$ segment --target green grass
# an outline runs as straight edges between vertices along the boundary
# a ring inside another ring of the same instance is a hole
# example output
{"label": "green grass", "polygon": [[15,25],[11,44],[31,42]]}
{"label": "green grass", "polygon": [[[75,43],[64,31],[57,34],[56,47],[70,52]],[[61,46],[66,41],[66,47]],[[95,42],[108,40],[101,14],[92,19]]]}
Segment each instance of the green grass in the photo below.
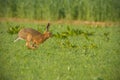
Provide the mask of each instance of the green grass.
{"label": "green grass", "polygon": [[[0,80],[119,80],[120,78],[120,39],[119,34],[120,36],[120,30],[119,26],[115,26],[111,27],[107,26],[107,27],[96,26],[74,25],[51,25],[50,30],[53,34],[57,34],[57,33],[61,34],[64,32],[66,32],[68,27],[73,30],[80,30],[85,32],[81,34],[77,35],[67,35],[67,38],[55,37],[55,36],[47,40],[47,41],[40,45],[38,49],[34,50],[29,50],[25,45],[25,41],[19,41],[15,43],[12,41],[17,38],[17,34],[12,34],[8,33],[9,28],[14,26],[19,25],[22,27],[31,27],[35,29],[41,29],[42,33],[46,27],[42,27],[45,25],[43,25],[24,23],[1,22],[0,25]],[[94,35],[85,35],[84,33],[91,33],[92,31]]]}

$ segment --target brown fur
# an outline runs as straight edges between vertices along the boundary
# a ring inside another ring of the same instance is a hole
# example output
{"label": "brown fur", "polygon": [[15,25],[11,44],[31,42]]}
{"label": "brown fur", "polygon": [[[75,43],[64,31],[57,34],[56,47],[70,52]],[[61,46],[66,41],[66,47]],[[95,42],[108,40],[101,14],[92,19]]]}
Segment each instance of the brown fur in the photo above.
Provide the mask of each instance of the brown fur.
{"label": "brown fur", "polygon": [[[31,28],[25,28],[20,30],[18,34],[18,38],[13,42],[15,42],[20,39],[22,39],[26,40],[26,46],[31,49],[34,49],[38,47],[38,45],[42,43],[50,37],[51,37],[51,33],[49,32],[49,28],[50,24],[48,23],[46,31],[42,34],[43,33],[38,32],[38,31]],[[32,41],[32,46],[31,44]]]}

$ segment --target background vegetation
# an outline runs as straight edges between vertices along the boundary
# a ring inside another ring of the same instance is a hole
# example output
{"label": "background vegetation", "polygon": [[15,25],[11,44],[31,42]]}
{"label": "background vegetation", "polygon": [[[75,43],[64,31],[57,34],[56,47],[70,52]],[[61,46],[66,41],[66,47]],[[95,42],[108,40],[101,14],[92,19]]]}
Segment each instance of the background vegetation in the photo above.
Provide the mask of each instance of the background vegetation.
{"label": "background vegetation", "polygon": [[120,5],[119,0],[86,0],[0,0],[0,17],[8,17],[25,18],[31,19],[48,20],[57,20],[61,19],[74,20],[81,20],[98,21],[120,21]]}

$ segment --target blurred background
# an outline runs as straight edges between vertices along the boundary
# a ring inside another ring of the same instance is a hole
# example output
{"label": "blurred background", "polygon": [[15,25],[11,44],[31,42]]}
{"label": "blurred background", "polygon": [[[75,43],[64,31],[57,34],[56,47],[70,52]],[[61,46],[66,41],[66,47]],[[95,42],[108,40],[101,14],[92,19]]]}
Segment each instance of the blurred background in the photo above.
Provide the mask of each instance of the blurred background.
{"label": "blurred background", "polygon": [[86,0],[0,0],[0,17],[11,18],[25,18],[29,19],[44,20],[76,20],[99,21],[120,21],[120,4],[119,0]]}

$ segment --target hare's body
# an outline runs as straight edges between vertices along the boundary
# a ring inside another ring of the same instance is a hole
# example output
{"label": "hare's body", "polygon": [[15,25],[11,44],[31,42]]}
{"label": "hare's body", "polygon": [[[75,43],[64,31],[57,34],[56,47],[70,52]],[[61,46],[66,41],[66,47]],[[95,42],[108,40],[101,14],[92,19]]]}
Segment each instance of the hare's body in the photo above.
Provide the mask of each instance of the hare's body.
{"label": "hare's body", "polygon": [[18,36],[24,39],[27,39],[27,36],[30,35],[34,37],[34,36],[43,35],[41,33],[31,28],[23,28],[25,29],[21,29],[18,34]]}
{"label": "hare's body", "polygon": [[[31,28],[25,28],[20,30],[18,34],[18,38],[13,42],[15,42],[20,39],[22,39],[26,40],[26,46],[29,48],[33,49],[37,47],[38,47],[39,44],[42,43],[51,36],[51,34],[48,30],[49,25],[48,23],[46,32],[42,34],[43,33],[38,32],[38,31]],[[32,46],[31,44],[32,41]]]}

